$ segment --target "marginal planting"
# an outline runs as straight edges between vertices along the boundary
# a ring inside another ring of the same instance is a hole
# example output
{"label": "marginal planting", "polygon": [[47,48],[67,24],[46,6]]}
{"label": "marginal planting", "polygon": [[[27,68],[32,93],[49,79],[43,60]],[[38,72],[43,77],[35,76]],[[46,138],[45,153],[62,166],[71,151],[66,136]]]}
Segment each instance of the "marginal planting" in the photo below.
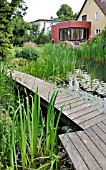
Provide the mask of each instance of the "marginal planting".
{"label": "marginal planting", "polygon": [[34,47],[25,47],[20,50],[15,50],[15,57],[18,58],[23,58],[29,60],[27,61],[36,60],[39,56],[39,54],[38,53]]}
{"label": "marginal planting", "polygon": [[80,48],[75,49],[76,54],[78,59],[85,59],[91,61],[99,62],[104,63],[106,62],[106,28],[104,28],[104,29],[101,34],[100,34],[94,38],[91,39],[89,43],[88,41],[88,43],[83,45],[83,48],[79,49]]}
{"label": "marginal planting", "polygon": [[[48,105],[47,116],[43,118],[42,110],[40,104],[40,98],[37,90],[34,95],[35,96],[27,96],[25,99],[21,98],[20,93],[18,93],[18,97],[16,102],[15,100],[13,101],[17,103],[15,107],[12,106],[12,101],[8,99],[8,104],[6,108],[4,110],[2,106],[2,111],[0,117],[0,138],[1,142],[0,149],[0,168],[3,169],[31,169],[29,168],[36,169],[49,169],[53,170],[54,169],[58,169],[59,164],[59,160],[57,144],[57,129],[61,114],[61,110],[60,112],[56,122],[56,119],[54,107],[55,101],[58,94],[58,92],[54,92],[54,93],[51,98],[49,106]],[[2,77],[3,79],[4,71],[1,72]],[[14,84],[11,80],[11,86]],[[2,87],[4,87],[4,84],[2,84]],[[4,96],[6,92],[5,90],[4,94]]]}

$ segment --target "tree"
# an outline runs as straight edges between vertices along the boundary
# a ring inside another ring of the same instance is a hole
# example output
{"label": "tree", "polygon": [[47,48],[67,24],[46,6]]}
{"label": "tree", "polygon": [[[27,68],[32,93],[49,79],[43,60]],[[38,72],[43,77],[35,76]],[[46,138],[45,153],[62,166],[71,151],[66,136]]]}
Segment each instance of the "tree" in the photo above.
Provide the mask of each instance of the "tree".
{"label": "tree", "polygon": [[12,24],[13,22],[12,26],[13,24],[13,29],[12,33],[13,35],[12,39],[12,43],[15,47],[17,45],[22,46],[24,42],[28,41],[28,30],[30,30],[30,24],[24,21],[23,18],[19,17],[14,19],[13,18]]}
{"label": "tree", "polygon": [[8,5],[7,1],[5,0],[0,0],[0,58],[2,58],[2,61],[6,56],[8,51],[7,49],[11,46],[10,43],[10,39],[12,35],[12,28],[10,22],[11,9]]}
{"label": "tree", "polygon": [[31,24],[31,25],[29,33],[29,40],[33,41],[36,36],[37,38],[40,32],[39,28],[39,24],[36,24],[35,23]]}
{"label": "tree", "polygon": [[58,10],[56,14],[58,17],[57,19],[66,21],[71,20],[75,20],[76,18],[76,14],[73,14],[72,8],[66,4],[62,4],[60,7],[60,9]]}
{"label": "tree", "polygon": [[0,0],[0,59],[1,57],[3,61],[4,60],[8,52],[8,48],[12,47],[11,46],[12,30],[13,29],[12,24],[12,18],[13,18],[17,15],[23,16],[24,15],[27,8],[23,0],[11,0],[11,2],[9,2],[6,0]]}

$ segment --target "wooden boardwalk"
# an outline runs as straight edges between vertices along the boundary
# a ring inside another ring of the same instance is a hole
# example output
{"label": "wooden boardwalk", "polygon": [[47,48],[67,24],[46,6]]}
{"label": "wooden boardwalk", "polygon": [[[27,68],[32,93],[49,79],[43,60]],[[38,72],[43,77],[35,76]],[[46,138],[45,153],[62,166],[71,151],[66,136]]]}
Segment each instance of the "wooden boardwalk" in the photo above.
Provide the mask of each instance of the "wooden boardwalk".
{"label": "wooden boardwalk", "polygon": [[68,154],[74,165],[75,169],[80,170],[106,170],[106,119],[94,125],[83,131],[80,131],[66,134],[60,135],[60,138]]}
{"label": "wooden boardwalk", "polygon": [[78,132],[69,133],[65,135],[64,134],[59,136],[61,141],[66,149],[74,165],[77,170],[84,170],[88,169],[93,170],[93,169],[97,170],[101,169],[106,170],[106,116],[103,112],[99,112],[97,109],[93,108],[90,104],[86,103],[78,97],[73,95],[69,93],[69,91],[62,88],[58,90],[57,86],[48,83],[43,80],[34,77],[30,75],[26,74],[17,71],[13,71],[15,72],[12,72],[13,79],[17,81],[17,82],[33,92],[35,92],[38,86],[38,90],[41,100],[42,104],[46,106],[48,105],[50,98],[54,91],[60,90],[59,91],[55,104],[55,108],[57,112],[57,114],[63,105],[64,105],[61,118],[67,125],[76,127],[76,129],[81,130],[83,130]]}

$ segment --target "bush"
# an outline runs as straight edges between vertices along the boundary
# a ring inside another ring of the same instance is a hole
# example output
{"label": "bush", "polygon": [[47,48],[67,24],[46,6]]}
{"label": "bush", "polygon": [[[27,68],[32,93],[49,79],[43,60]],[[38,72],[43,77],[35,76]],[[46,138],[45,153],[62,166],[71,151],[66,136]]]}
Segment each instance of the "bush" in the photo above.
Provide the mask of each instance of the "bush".
{"label": "bush", "polygon": [[50,35],[50,34],[45,35],[43,32],[39,32],[41,33],[36,37],[34,38],[34,42],[39,45],[39,44],[43,44],[50,43],[51,42]]}
{"label": "bush", "polygon": [[39,56],[39,55],[35,48],[29,47],[25,47],[21,50],[15,50],[15,57],[18,58],[24,58],[30,61],[32,60],[36,60]]}

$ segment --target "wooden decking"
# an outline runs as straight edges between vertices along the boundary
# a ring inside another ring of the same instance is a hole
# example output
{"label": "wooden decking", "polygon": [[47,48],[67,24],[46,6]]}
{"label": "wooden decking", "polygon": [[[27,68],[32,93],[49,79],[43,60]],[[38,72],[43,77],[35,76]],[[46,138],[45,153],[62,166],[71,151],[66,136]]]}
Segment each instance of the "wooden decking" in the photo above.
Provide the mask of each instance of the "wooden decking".
{"label": "wooden decking", "polygon": [[93,108],[90,104],[86,103],[78,97],[71,94],[70,94],[68,90],[62,89],[58,89],[56,85],[50,84],[38,78],[33,77],[33,76],[16,71],[12,72],[12,74],[13,80],[15,80],[22,85],[33,92],[35,92],[37,87],[38,87],[38,91],[43,105],[48,105],[50,98],[54,91],[60,90],[59,91],[55,104],[55,108],[57,112],[57,114],[63,105],[64,105],[61,118],[67,125],[77,127],[75,128],[82,131],[65,134],[59,136],[61,141],[66,149],[76,169],[77,170],[84,170],[88,169],[93,170],[97,170],[101,169],[106,170],[106,116],[103,112],[99,112],[98,109]]}
{"label": "wooden decking", "polygon": [[75,169],[80,170],[106,170],[106,119],[103,121],[102,121],[83,131],[79,131],[77,132],[60,135],[60,138],[70,157],[74,165]]}

